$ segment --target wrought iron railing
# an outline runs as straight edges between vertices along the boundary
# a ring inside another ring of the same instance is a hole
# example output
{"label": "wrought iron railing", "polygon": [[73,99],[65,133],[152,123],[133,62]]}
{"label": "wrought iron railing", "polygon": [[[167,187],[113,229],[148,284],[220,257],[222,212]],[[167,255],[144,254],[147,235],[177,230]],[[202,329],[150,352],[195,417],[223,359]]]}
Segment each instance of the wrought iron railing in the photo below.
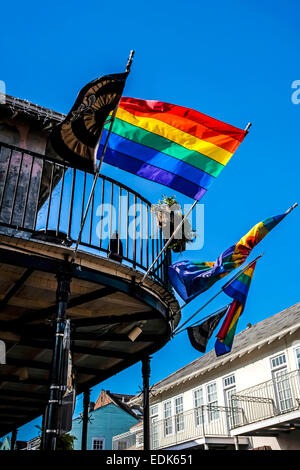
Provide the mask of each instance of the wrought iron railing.
{"label": "wrought iron railing", "polygon": [[[70,246],[74,246],[79,234],[93,181],[93,174],[72,168],[35,153],[8,144],[0,143],[0,231],[5,234],[49,241]],[[101,174],[98,179],[82,234],[79,248],[93,253],[98,253],[142,271],[146,272],[161,250],[164,242],[161,231],[157,226],[155,215],[151,210],[151,203],[132,189]],[[156,280],[167,287],[167,267],[170,260],[170,253],[168,249],[154,268],[152,275]]]}
{"label": "wrought iron railing", "polygon": [[[152,419],[150,430],[151,442],[151,449],[167,448],[185,442],[206,437],[230,437],[230,429],[234,420],[240,413],[240,409],[211,405],[204,405],[165,419]],[[131,432],[129,432],[113,437],[113,449],[133,449],[136,444],[136,439],[135,434]]]}
{"label": "wrought iron railing", "polygon": [[238,414],[232,422],[231,429],[250,424],[298,410],[300,415],[300,369],[289,373],[284,372],[280,374],[274,375],[273,379],[244,390],[237,393],[231,397],[232,403],[239,410]]}

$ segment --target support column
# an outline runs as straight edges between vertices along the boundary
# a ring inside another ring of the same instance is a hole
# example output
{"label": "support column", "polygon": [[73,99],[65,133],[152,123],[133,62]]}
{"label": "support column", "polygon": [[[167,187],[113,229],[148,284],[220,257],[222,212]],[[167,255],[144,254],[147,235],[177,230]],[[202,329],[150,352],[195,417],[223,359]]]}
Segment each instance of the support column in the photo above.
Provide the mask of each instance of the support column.
{"label": "support column", "polygon": [[239,450],[239,443],[238,436],[234,436],[234,440],[235,450]]}
{"label": "support column", "polygon": [[144,450],[150,450],[150,421],[149,398],[149,390],[150,368],[150,362],[151,356],[146,356],[142,361],[142,365],[143,387],[143,428],[144,446]]}
{"label": "support column", "polygon": [[58,309],[56,321],[56,330],[50,378],[50,391],[48,404],[46,412],[45,428],[44,450],[56,450],[56,442],[60,427],[60,417],[62,393],[62,386],[61,382],[63,361],[63,340],[65,325],[67,305],[70,291],[70,286],[72,274],[70,263],[64,262],[56,276],[58,281],[57,294],[56,292]]}
{"label": "support column", "polygon": [[17,428],[14,428],[12,432],[11,439],[11,449],[10,449],[11,451],[15,450],[15,446],[17,438],[17,432],[18,432]]}
{"label": "support column", "polygon": [[83,412],[82,429],[82,433],[81,450],[86,450],[87,448],[87,440],[88,422],[88,418],[90,399],[90,389],[89,389],[84,392],[83,397]]}
{"label": "support column", "polygon": [[42,417],[42,430],[40,438],[40,449],[42,450],[44,449],[45,437],[45,428],[47,408],[46,406]]}

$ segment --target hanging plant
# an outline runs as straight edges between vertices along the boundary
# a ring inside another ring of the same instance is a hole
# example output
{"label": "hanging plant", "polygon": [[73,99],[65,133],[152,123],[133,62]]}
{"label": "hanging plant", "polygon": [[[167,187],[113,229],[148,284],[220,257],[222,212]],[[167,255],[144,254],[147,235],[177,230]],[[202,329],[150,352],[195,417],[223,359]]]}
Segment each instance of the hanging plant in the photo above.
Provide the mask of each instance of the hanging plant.
{"label": "hanging plant", "polygon": [[[152,206],[152,211],[155,213],[157,226],[162,230],[165,240],[168,240],[180,223],[184,217],[181,207],[176,200],[175,196],[168,197],[162,194],[162,200],[157,201],[159,203]],[[186,244],[193,242],[196,237],[196,232],[192,230],[191,224],[187,218],[183,224],[183,225],[179,231],[180,238],[174,238],[169,245],[168,248],[177,253],[186,250]]]}

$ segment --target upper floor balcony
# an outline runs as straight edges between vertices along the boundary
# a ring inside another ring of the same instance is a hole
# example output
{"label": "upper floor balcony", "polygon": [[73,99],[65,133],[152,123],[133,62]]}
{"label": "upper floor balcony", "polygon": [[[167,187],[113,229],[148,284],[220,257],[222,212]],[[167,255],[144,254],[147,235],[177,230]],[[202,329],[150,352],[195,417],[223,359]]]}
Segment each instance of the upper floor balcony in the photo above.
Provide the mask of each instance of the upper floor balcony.
{"label": "upper floor balcony", "polygon": [[[300,429],[300,369],[288,373],[284,370],[275,372],[273,379],[231,395],[231,406],[226,407],[215,405],[204,405],[160,419],[156,417],[152,418],[151,429],[151,441],[152,449],[177,448],[201,446],[207,444],[212,446],[225,445],[230,448],[234,443],[233,437],[239,436],[239,447],[247,444],[246,436],[275,436],[281,433],[289,432],[294,429]],[[129,449],[138,448],[141,444],[141,433],[128,432],[113,438],[114,449]]]}
{"label": "upper floor balcony", "polygon": [[[234,441],[230,433],[231,426],[235,415],[239,414],[239,409],[213,405],[203,405],[169,417],[164,419],[152,418],[150,430],[151,434],[151,447],[153,450],[158,449],[194,447],[203,447],[210,446],[222,448],[229,448],[234,446]],[[117,450],[126,449],[139,449],[142,445],[142,431],[134,432],[134,428],[128,432],[114,437],[113,440],[113,449]],[[242,438],[239,443],[240,446],[247,445],[247,440]]]}
{"label": "upper floor balcony", "polygon": [[[37,153],[0,142],[0,233],[4,235],[42,241],[70,247],[74,247],[79,235],[94,178],[92,174],[71,168],[50,159]],[[90,253],[98,254],[142,272],[146,272],[164,245],[162,233],[156,222],[156,216],[151,210],[151,203],[138,193],[124,185],[104,175],[99,175],[81,237],[79,249]],[[151,274],[153,280],[168,288],[167,267],[170,260],[170,253],[168,249],[156,264]]]}
{"label": "upper floor balcony", "polygon": [[300,428],[300,369],[288,373],[284,370],[279,370],[274,373],[272,379],[244,390],[232,395],[232,405],[238,410],[233,416],[231,423],[231,433],[237,435],[243,434],[254,435],[273,435],[282,432],[288,432],[291,430]]}

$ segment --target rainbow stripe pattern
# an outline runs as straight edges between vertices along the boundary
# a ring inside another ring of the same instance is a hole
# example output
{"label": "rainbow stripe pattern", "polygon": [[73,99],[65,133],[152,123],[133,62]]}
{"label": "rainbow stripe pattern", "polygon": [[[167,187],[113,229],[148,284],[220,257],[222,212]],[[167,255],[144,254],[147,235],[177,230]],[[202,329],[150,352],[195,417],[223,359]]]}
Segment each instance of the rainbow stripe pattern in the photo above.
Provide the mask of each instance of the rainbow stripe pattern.
{"label": "rainbow stripe pattern", "polygon": [[174,288],[185,302],[192,300],[193,298],[209,289],[213,284],[243,264],[253,249],[291,210],[290,208],[286,213],[266,219],[266,220],[257,224],[235,244],[221,254],[215,262],[197,262],[185,260],[177,262],[169,266],[168,271],[169,278]]}
{"label": "rainbow stripe pattern", "polygon": [[216,334],[217,339],[215,345],[216,356],[219,356],[227,353],[231,351],[232,346],[239,318],[243,312],[256,264],[254,263],[239,276],[223,289],[225,293],[234,299],[229,308],[223,323],[217,335]]}
{"label": "rainbow stripe pattern", "polygon": [[[244,138],[247,132],[191,109],[162,102],[145,100],[123,97],[120,102],[112,128],[104,158],[105,162],[146,179],[162,184],[182,193],[196,200],[200,200],[211,186]],[[97,152],[97,159],[101,156],[110,125],[108,122],[104,127],[102,139]]]}

